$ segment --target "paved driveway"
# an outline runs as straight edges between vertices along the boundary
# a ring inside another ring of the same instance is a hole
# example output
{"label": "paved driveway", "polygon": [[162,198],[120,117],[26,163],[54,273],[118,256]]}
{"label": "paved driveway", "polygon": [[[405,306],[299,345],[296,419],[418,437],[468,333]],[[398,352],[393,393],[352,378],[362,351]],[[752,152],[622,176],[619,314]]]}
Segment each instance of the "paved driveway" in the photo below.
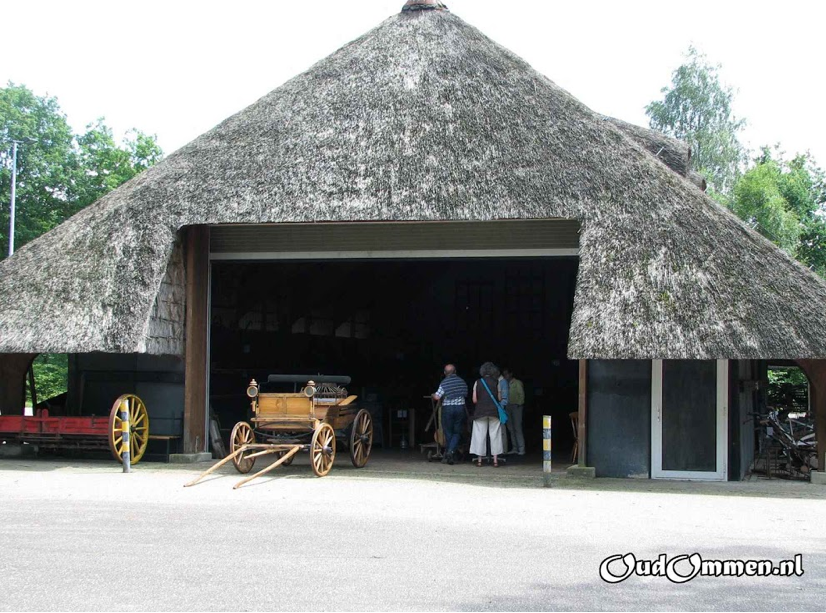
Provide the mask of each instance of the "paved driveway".
{"label": "paved driveway", "polygon": [[[194,468],[145,463],[126,476],[111,462],[0,461],[0,609],[179,610],[354,610],[545,610],[552,609],[781,610],[822,609],[826,600],[826,488],[801,483],[697,484],[597,480],[588,484],[569,484],[561,478],[548,490],[532,467],[498,469],[428,465],[408,457],[391,457],[360,472],[339,462],[327,479],[312,478],[306,459],[233,492],[238,476],[231,468],[190,489],[181,486],[197,472]],[[786,559],[802,553],[805,573],[799,577],[699,577],[680,585],[661,577],[633,577],[613,586],[599,579],[599,566],[607,556],[632,552],[638,560],[698,552],[706,559]]]}

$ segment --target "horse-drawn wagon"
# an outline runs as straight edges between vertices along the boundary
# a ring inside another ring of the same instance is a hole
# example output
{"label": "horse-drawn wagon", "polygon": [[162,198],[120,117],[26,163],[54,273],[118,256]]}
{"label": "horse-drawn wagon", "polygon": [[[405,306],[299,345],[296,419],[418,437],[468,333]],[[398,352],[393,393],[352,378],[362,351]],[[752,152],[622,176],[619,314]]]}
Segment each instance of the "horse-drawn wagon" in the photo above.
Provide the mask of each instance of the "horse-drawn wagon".
{"label": "horse-drawn wagon", "polygon": [[236,488],[278,467],[290,465],[298,452],[309,452],[311,469],[320,478],[329,473],[335,461],[337,443],[347,446],[352,464],[357,468],[365,466],[368,461],[373,441],[373,422],[370,413],[364,409],[359,410],[355,403],[357,396],[349,394],[343,386],[350,383],[350,377],[287,375],[269,375],[266,386],[293,384],[293,392],[274,391],[262,391],[261,386],[253,378],[246,391],[251,403],[251,418],[247,421],[240,421],[233,427],[230,437],[230,454],[187,485],[193,485],[231,460],[238,472],[245,474],[251,471],[257,458],[269,455],[278,455],[276,461],[236,484]]}

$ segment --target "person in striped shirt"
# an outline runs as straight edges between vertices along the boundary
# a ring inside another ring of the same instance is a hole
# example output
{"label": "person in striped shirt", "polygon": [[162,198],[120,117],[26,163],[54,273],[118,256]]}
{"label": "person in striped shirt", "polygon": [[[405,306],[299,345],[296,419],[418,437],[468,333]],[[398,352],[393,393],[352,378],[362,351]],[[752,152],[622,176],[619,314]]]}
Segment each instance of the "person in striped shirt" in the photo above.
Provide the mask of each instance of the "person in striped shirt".
{"label": "person in striped shirt", "polygon": [[465,408],[466,398],[468,394],[468,387],[465,381],[456,374],[456,366],[448,363],[444,368],[444,377],[438,389],[432,396],[435,401],[442,400],[442,428],[444,432],[446,451],[442,462],[453,465],[455,453],[458,447],[466,413]]}

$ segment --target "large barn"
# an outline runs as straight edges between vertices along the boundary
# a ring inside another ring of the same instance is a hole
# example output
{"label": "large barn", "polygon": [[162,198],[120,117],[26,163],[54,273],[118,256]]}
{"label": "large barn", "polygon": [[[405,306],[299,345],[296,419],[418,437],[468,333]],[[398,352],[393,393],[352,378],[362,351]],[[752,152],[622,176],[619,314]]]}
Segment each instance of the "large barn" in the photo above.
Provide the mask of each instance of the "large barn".
{"label": "large barn", "polygon": [[442,363],[454,361],[467,379],[487,360],[508,364],[525,383],[533,416],[579,411],[580,462],[598,475],[738,479],[751,458],[751,426],[742,424],[765,392],[761,383],[767,360],[796,360],[810,376],[820,439],[826,441],[826,283],[704,195],[702,179],[691,172],[689,148],[655,133],[603,117],[434,0],[410,0],[398,14],[259,100],[0,263],[0,413],[21,413],[25,373],[37,353],[70,354],[69,414],[91,414],[124,390],[145,394],[153,421],[181,436],[184,453],[206,452],[209,407],[226,422],[244,415],[246,381],[270,373],[313,372],[350,375],[363,400],[389,408],[414,407],[435,387]]}

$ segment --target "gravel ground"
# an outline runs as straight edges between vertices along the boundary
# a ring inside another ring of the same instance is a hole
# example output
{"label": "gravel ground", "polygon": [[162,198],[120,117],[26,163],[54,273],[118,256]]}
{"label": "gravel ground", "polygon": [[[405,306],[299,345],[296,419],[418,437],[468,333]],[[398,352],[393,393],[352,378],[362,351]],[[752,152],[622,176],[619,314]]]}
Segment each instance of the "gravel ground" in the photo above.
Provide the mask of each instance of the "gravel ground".
{"label": "gravel ground", "polygon": [[[127,476],[111,461],[0,460],[0,610],[755,610],[820,610],[826,602],[826,527],[823,523],[826,487],[784,481],[711,484],[601,479],[576,483],[557,474],[552,488],[544,488],[535,463],[498,469],[426,464],[419,456],[385,454],[359,472],[341,460],[326,479],[313,478],[305,457],[238,490],[231,489],[240,477],[229,467],[190,489],[181,486],[205,467],[141,463]],[[614,586],[599,579],[599,566],[606,557],[631,552],[638,560],[698,552],[706,559],[787,559],[802,553],[804,574],[798,577],[699,577],[680,585],[661,577],[632,577]]]}

